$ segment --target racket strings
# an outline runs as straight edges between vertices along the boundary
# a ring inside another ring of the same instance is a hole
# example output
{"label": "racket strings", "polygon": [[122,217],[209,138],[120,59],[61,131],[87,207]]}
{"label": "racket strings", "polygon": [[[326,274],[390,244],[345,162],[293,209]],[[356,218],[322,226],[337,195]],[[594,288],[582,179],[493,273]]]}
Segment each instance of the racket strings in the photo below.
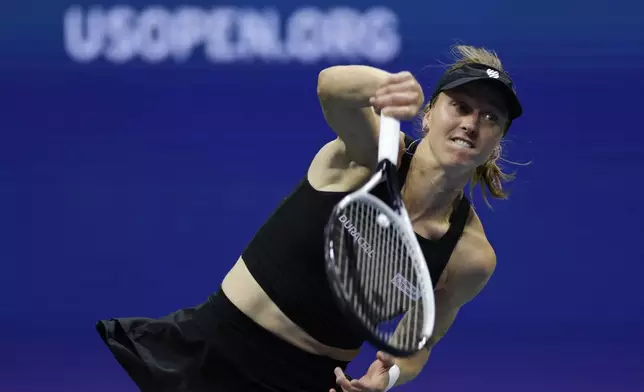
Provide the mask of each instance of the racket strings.
{"label": "racket strings", "polygon": [[[419,306],[420,294],[417,284],[417,277],[412,258],[414,257],[407,235],[399,225],[395,224],[395,218],[384,215],[379,208],[371,204],[357,202],[346,207],[340,216],[341,226],[335,242],[338,246],[334,250],[344,286],[345,295],[349,298],[355,312],[362,322],[377,338],[403,349],[407,349],[417,344],[422,335],[422,306]],[[406,312],[405,317],[399,317]]]}

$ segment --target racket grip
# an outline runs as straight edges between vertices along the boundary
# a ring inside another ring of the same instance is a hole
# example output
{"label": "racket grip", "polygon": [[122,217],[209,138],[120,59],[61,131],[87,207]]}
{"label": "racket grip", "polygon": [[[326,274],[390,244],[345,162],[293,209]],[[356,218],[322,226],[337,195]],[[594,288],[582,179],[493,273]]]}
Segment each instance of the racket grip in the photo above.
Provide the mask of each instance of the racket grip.
{"label": "racket grip", "polygon": [[378,163],[386,159],[395,165],[397,165],[400,145],[400,122],[394,118],[381,114],[380,119],[379,144],[378,147]]}

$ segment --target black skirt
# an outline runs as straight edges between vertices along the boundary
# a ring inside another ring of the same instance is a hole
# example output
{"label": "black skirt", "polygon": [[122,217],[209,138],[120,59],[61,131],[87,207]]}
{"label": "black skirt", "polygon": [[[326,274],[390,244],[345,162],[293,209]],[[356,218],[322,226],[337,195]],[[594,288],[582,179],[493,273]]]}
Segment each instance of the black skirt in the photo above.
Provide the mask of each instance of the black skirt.
{"label": "black skirt", "polygon": [[101,337],[116,359],[142,391],[193,392],[201,391],[290,392],[327,391],[335,386],[334,367],[346,369],[347,363],[305,352],[279,338],[256,324],[233,305],[221,290],[216,294],[211,295],[206,302],[196,307],[179,310],[159,319],[147,318],[118,318],[98,321],[96,327]]}

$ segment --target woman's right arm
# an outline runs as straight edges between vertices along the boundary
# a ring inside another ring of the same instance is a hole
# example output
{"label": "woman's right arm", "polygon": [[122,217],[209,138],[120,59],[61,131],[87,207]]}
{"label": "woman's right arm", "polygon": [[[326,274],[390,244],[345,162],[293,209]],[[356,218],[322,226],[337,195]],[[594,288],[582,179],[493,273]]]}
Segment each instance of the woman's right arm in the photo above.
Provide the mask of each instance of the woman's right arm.
{"label": "woman's right arm", "polygon": [[367,66],[349,65],[347,66],[335,66],[322,70],[318,77],[317,91],[323,113],[328,124],[344,144],[349,158],[361,166],[372,167],[377,159],[377,153],[379,118],[371,104],[370,100],[391,74],[385,71]]}

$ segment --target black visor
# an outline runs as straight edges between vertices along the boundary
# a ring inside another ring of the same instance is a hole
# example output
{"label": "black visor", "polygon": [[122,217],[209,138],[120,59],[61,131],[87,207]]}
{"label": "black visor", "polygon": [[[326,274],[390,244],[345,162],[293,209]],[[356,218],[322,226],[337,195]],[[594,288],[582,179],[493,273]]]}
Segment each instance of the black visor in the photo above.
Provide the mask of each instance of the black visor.
{"label": "black visor", "polygon": [[468,83],[480,80],[486,80],[492,82],[504,96],[507,104],[509,119],[513,120],[521,116],[522,112],[522,108],[517,96],[513,83],[509,76],[504,72],[485,65],[475,63],[473,64],[466,64],[451,71],[445,73],[440,80],[432,98],[433,99],[442,91],[446,91]]}

